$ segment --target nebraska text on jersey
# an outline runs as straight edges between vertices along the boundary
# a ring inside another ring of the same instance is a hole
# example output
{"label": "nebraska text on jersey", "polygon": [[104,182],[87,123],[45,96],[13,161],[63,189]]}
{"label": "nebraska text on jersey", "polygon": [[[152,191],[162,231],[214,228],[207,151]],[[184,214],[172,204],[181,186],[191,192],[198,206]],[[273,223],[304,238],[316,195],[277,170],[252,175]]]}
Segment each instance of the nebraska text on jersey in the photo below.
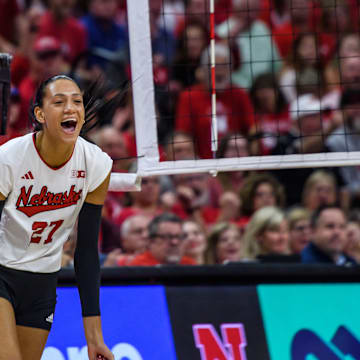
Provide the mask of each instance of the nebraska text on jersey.
{"label": "nebraska text on jersey", "polygon": [[76,205],[81,196],[82,189],[75,191],[75,185],[72,185],[69,191],[62,192],[56,193],[49,192],[47,186],[43,186],[39,194],[31,194],[33,188],[32,184],[27,191],[24,185],[20,190],[20,194],[18,197],[16,204],[16,209],[20,211],[30,217],[41,212],[50,211],[71,206]]}

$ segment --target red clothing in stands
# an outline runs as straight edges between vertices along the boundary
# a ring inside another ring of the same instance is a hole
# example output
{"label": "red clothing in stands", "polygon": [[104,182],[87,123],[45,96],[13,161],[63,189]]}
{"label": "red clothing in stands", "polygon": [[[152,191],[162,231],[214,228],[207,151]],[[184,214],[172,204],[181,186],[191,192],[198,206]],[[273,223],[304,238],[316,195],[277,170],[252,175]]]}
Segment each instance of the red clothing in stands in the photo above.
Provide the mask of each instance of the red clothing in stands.
{"label": "red clothing in stands", "polygon": [[14,129],[20,132],[27,132],[30,127],[29,119],[28,115],[30,102],[33,98],[37,89],[38,83],[34,81],[32,77],[28,75],[24,78],[20,84],[19,89],[20,96],[21,100],[20,107],[20,114],[16,123],[12,125]]}
{"label": "red clothing in stands", "polygon": [[[161,263],[152,255],[150,251],[147,251],[143,253],[138,255],[131,261],[129,265],[132,266],[149,266],[160,265]],[[184,256],[185,257],[182,257],[179,263],[181,265],[196,265],[196,263],[192,258]]]}
{"label": "red clothing in stands", "polygon": [[[232,0],[217,0],[219,1],[215,1],[215,7],[214,12],[215,20],[215,25],[217,25],[221,23],[227,19],[232,12]],[[174,30],[174,33],[175,37],[179,38],[180,37],[184,30],[189,17],[191,18],[191,17],[190,13],[189,15],[183,17],[179,20],[177,25]],[[207,23],[207,19],[206,18],[207,14],[204,14],[204,19],[206,24]]]}
{"label": "red clothing in stands", "polygon": [[[198,153],[201,158],[212,158],[211,145],[211,97],[209,92],[202,84],[197,84],[181,92],[178,99],[176,118],[176,130],[185,131],[194,137]],[[218,133],[219,139],[226,134],[230,132],[238,132],[246,135],[251,127],[254,123],[254,110],[249,97],[246,92],[239,88],[235,87],[217,92],[217,111]]]}
{"label": "red clothing in stands", "polygon": [[[297,29],[293,27],[291,23],[286,23],[272,30],[273,37],[276,42],[281,55],[284,58],[288,57],[292,50],[293,43],[299,33]],[[333,33],[329,33],[317,32],[317,43],[319,47],[319,54],[322,61],[325,64],[330,60],[334,53],[336,46],[336,42],[337,34]]]}
{"label": "red clothing in stands", "polygon": [[282,112],[274,114],[275,113],[263,114],[256,114],[256,131],[262,131],[265,135],[261,140],[261,155],[269,155],[274,147],[276,146],[279,136],[286,134],[290,129],[291,122],[288,107]]}
{"label": "red clothing in stands", "polygon": [[14,41],[15,39],[14,35],[15,25],[16,16],[20,13],[20,10],[17,1],[13,0],[0,0],[0,35],[8,41]]}
{"label": "red clothing in stands", "polygon": [[[297,37],[298,30],[293,27],[291,20],[291,10],[287,10],[289,11],[281,17],[275,12],[273,2],[272,0],[262,0],[261,12],[259,18],[266,23],[271,30],[274,39],[278,47],[280,53],[283,58],[285,58],[291,53],[293,41]],[[309,33],[313,32],[319,34],[323,33],[319,28],[321,21],[321,7],[316,0],[309,3],[310,13],[308,20],[308,31]]]}
{"label": "red clothing in stands", "polygon": [[85,28],[80,21],[73,17],[70,17],[60,22],[56,21],[56,20],[50,12],[46,12],[40,19],[39,30],[39,36],[45,35],[52,36],[59,40],[61,42],[66,59],[71,62],[80,54],[86,50],[87,46],[87,33]]}
{"label": "red clothing in stands", "polygon": [[15,52],[13,59],[11,63],[11,79],[12,83],[15,87],[19,87],[23,79],[28,75],[30,68],[30,62],[28,57],[22,54],[17,52],[16,54]]}

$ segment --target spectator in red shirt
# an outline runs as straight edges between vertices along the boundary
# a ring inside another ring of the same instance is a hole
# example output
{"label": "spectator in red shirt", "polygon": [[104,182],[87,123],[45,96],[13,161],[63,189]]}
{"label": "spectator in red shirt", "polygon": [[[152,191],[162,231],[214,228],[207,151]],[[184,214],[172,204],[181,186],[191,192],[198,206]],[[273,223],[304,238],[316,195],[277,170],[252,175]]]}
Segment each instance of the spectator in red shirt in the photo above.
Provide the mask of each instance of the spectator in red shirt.
{"label": "spectator in red shirt", "polygon": [[63,51],[67,60],[71,63],[81,54],[87,49],[87,34],[85,29],[81,22],[72,15],[74,8],[75,0],[49,0],[49,9],[42,17],[39,24],[39,35],[53,36],[61,43]]}
{"label": "spectator in red shirt", "polygon": [[164,213],[154,218],[149,225],[149,245],[147,251],[135,257],[130,263],[130,265],[135,266],[171,265],[194,265],[196,261],[183,255],[184,252],[183,247],[183,243],[184,237],[182,229],[182,220],[175,215],[170,213]]}
{"label": "spectator in red shirt", "polygon": [[[209,79],[209,56],[210,50],[207,48],[202,55],[201,62],[202,66],[198,68],[199,83],[181,92],[179,98],[177,106],[176,123],[176,129],[187,132],[195,138],[196,142],[197,152],[201,158],[212,158],[211,145],[211,85]],[[247,134],[254,123],[254,111],[249,98],[245,91],[231,84],[231,56],[228,46],[218,43],[215,47],[215,56],[217,65],[216,72],[217,112],[218,132],[219,138],[230,132],[239,132],[243,134]]]}
{"label": "spectator in red shirt", "polygon": [[113,251],[108,254],[103,266],[125,266],[129,264],[137,255],[146,251],[148,244],[149,239],[148,234],[148,226],[151,220],[151,217],[142,215],[135,215],[126,219],[123,223],[121,227],[121,248],[114,249]]}
{"label": "spectator in red shirt", "polygon": [[20,82],[19,89],[21,100],[21,106],[20,115],[18,121],[12,125],[11,131],[15,131],[19,133],[24,133],[28,131],[30,125],[28,121],[28,111],[30,102],[34,95],[39,83],[45,79],[55,75],[60,74],[65,72],[65,66],[62,55],[60,43],[54,37],[48,36],[41,36],[34,42],[33,49],[30,60],[30,69],[28,75]]}
{"label": "spectator in red shirt", "polygon": [[147,215],[152,217],[160,214],[164,212],[162,207],[160,203],[160,179],[156,175],[151,177],[146,177],[142,178],[141,187],[141,191],[126,193],[126,198],[128,198],[123,201],[127,204],[121,211],[118,216],[114,217],[113,220],[116,224],[121,225],[125,219],[132,215],[139,214]]}
{"label": "spectator in red shirt", "polygon": [[212,224],[216,221],[219,215],[218,203],[221,192],[220,185],[216,179],[205,173],[195,173],[193,174],[178,174],[173,177],[175,189],[174,195],[175,197],[174,202],[170,210],[172,212],[184,219],[194,219],[205,228],[207,225]]}

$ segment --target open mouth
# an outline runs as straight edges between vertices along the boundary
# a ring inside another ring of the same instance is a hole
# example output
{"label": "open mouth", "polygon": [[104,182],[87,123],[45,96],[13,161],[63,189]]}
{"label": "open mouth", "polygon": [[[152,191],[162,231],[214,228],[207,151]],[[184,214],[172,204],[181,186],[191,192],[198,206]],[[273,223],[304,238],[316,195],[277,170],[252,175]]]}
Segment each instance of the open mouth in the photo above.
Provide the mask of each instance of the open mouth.
{"label": "open mouth", "polygon": [[64,132],[70,133],[74,132],[76,128],[77,122],[78,121],[70,119],[61,122],[61,127],[66,131]]}

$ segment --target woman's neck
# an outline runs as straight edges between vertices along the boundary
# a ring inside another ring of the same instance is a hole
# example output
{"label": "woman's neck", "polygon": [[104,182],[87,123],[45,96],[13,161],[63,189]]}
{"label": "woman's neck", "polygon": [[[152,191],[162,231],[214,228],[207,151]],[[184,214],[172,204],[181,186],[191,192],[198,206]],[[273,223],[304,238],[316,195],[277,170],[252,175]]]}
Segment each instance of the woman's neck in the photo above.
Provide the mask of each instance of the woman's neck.
{"label": "woman's neck", "polygon": [[75,144],[65,144],[55,140],[49,138],[45,135],[43,131],[39,131],[36,135],[35,140],[35,144],[38,151],[44,161],[50,166],[56,168],[61,166],[67,162],[70,158],[73,152]]}

